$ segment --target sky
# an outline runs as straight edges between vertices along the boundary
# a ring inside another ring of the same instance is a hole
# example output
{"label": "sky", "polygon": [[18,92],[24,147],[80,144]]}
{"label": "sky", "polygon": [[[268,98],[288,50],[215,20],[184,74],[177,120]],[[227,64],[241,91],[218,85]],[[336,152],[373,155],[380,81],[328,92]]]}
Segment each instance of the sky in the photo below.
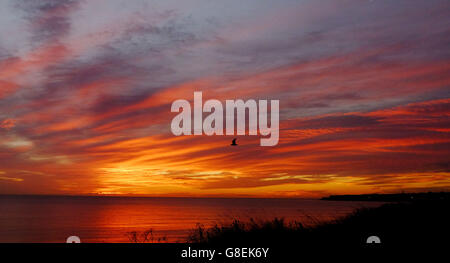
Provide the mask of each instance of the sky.
{"label": "sky", "polygon": [[[236,197],[317,197],[333,194],[347,194],[450,190],[450,2],[446,0],[322,0],[238,0],[217,1],[203,0],[165,1],[123,0],[13,0],[0,2],[0,194],[138,195],[155,196]],[[172,102],[178,99],[192,100],[194,91],[202,91],[204,99],[280,100],[280,141],[275,147],[260,147],[260,136],[238,136],[239,147],[229,147],[232,136],[173,136],[169,126],[176,114],[170,111]]]}

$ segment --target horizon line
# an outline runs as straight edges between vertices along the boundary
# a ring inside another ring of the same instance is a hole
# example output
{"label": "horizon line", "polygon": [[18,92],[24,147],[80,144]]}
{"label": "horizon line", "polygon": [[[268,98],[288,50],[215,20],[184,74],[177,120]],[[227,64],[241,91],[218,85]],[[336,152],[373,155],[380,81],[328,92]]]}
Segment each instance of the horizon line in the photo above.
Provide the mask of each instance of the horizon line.
{"label": "horizon line", "polygon": [[0,193],[0,197],[3,196],[23,196],[50,197],[104,197],[127,198],[179,198],[202,199],[301,199],[318,200],[335,196],[357,196],[378,195],[413,194],[436,193],[450,193],[450,191],[422,191],[420,192],[408,192],[386,193],[375,193],[353,194],[331,194],[319,197],[310,197],[288,196],[274,196],[270,197],[246,196],[185,196],[162,196],[140,195],[133,195],[111,194],[46,194],[4,194]]}
{"label": "horizon line", "polygon": [[315,197],[297,197],[279,196],[269,197],[247,196],[235,196],[237,197],[229,196],[162,196],[140,195],[118,195],[110,194],[106,195],[92,194],[0,194],[0,196],[28,196],[33,197],[31,196],[42,197],[105,197],[128,198],[180,198],[203,199],[311,199],[318,200],[327,196]]}

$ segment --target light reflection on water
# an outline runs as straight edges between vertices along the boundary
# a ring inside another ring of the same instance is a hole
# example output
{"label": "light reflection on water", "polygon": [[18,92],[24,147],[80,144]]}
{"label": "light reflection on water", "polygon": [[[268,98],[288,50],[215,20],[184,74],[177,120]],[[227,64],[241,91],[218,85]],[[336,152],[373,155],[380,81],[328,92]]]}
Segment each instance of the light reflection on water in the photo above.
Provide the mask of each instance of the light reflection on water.
{"label": "light reflection on water", "polygon": [[371,207],[380,205],[380,203],[368,202],[351,202],[329,201],[298,199],[263,199],[193,198],[138,198],[116,197],[72,197],[50,196],[0,196],[0,242],[64,242],[67,237],[73,235],[79,236],[82,242],[130,242],[127,233],[133,231],[143,231],[153,229],[155,237],[167,237],[169,242],[184,242],[190,230],[194,228],[199,223],[207,226],[229,222],[234,219],[246,220],[252,218],[260,220],[277,218],[312,223],[311,219],[323,221],[345,215],[359,207]]}

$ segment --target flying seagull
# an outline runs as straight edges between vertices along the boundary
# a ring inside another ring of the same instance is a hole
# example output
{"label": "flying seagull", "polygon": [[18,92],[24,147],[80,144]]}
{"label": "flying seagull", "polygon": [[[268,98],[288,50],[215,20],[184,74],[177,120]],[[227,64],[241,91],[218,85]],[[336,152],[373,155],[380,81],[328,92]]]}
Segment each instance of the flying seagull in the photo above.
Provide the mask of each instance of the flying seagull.
{"label": "flying seagull", "polygon": [[237,146],[238,144],[236,142],[237,138],[235,138],[231,141],[233,142],[229,145],[233,146]]}

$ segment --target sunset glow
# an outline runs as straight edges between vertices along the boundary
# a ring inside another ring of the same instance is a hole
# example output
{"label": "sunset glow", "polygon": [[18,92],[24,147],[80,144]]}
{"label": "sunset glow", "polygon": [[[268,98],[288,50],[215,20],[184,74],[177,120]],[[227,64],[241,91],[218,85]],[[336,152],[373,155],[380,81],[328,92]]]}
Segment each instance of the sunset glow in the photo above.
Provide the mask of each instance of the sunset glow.
{"label": "sunset glow", "polygon": [[[388,193],[406,191],[431,191],[450,190],[450,4],[448,0],[370,1],[289,1],[261,0],[259,4],[200,1],[164,1],[148,2],[116,0],[46,1],[1,1],[0,10],[0,194],[132,195],[147,196],[234,197],[318,197],[332,194]],[[171,113],[171,103],[178,99],[192,100],[195,91],[201,91],[204,99],[280,100],[280,132],[278,145],[271,147],[260,147],[260,136],[238,136],[239,147],[229,147],[234,136],[173,136],[169,126],[176,113]]]}

